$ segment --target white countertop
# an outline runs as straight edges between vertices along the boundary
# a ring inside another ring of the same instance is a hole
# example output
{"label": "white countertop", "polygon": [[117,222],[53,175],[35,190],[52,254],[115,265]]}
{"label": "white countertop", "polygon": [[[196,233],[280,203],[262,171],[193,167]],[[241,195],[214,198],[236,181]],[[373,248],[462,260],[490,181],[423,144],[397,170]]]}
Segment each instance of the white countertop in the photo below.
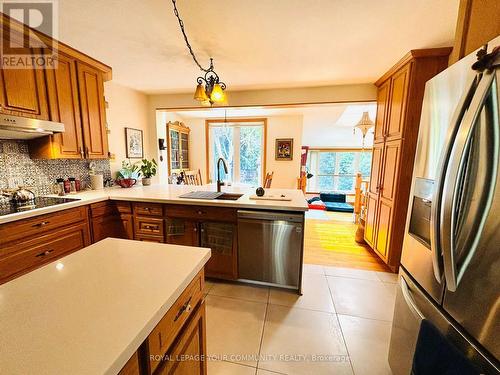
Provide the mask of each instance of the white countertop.
{"label": "white countertop", "polygon": [[289,201],[253,200],[249,197],[255,193],[255,189],[251,188],[231,186],[223,187],[221,191],[245,194],[236,201],[219,200],[185,199],[178,196],[193,191],[215,191],[215,185],[192,186],[186,185],[157,185],[147,186],[135,186],[131,188],[112,187],[101,190],[86,191],[75,194],[67,194],[67,198],[77,198],[81,200],[53,206],[7,215],[0,217],[0,224],[53,212],[110,199],[143,202],[152,202],[191,205],[200,205],[254,209],[293,211],[303,212],[309,210],[303,191],[294,189],[266,189],[266,194],[278,196],[282,194],[292,199]]}
{"label": "white countertop", "polygon": [[0,286],[0,373],[5,374],[117,374],[211,256],[210,249],[114,239],[108,238]]}

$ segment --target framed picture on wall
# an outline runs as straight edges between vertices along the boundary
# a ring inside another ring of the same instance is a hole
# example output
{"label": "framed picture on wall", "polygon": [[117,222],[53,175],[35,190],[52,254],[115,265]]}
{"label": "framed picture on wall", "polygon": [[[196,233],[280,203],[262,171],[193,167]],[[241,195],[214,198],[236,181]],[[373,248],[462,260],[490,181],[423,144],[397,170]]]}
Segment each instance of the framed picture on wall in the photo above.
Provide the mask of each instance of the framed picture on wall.
{"label": "framed picture on wall", "polygon": [[275,160],[278,160],[289,161],[293,160],[293,139],[289,138],[290,139],[276,139],[275,152]]}
{"label": "framed picture on wall", "polygon": [[143,131],[139,129],[125,128],[126,144],[126,158],[144,158],[143,141]]}

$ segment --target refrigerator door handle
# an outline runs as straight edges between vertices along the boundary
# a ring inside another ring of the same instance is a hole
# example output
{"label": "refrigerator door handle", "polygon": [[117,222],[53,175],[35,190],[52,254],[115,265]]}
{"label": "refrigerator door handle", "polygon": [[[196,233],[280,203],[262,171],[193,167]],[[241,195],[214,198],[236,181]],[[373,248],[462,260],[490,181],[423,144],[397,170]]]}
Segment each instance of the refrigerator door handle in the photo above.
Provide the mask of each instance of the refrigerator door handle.
{"label": "refrigerator door handle", "polygon": [[[498,165],[499,142],[497,88],[496,71],[483,74],[470,106],[458,131],[451,152],[443,184],[443,199],[440,220],[441,224],[440,233],[440,240],[442,244],[445,276],[447,289],[452,292],[456,291],[459,283],[477,248],[494,196],[494,187]],[[484,208],[477,219],[477,228],[463,245],[467,252],[459,268],[456,256],[456,242],[457,234],[455,230],[460,210],[459,198],[461,188],[460,181],[467,166],[468,150],[473,137],[474,128],[491,90],[494,98],[494,113],[490,124],[493,135],[493,153],[490,160],[485,163],[490,170],[488,176],[492,183],[485,183],[479,199],[485,202]]]}
{"label": "refrigerator door handle", "polygon": [[432,255],[432,261],[434,277],[441,284],[442,278],[441,270],[443,269],[442,246],[440,235],[440,231],[441,225],[440,221],[442,206],[442,201],[445,176],[445,172],[448,166],[451,151],[457,131],[464,118],[467,109],[477,88],[479,81],[479,76],[476,76],[470,85],[467,91],[462,95],[453,115],[444,146],[444,150],[439,161],[436,177],[431,207],[430,228],[430,244]]}
{"label": "refrigerator door handle", "polygon": [[400,279],[400,286],[403,297],[406,303],[410,309],[417,319],[423,320],[425,317],[421,311],[420,311],[415,302],[412,296],[409,288],[408,285],[405,280],[402,276],[398,279]]}

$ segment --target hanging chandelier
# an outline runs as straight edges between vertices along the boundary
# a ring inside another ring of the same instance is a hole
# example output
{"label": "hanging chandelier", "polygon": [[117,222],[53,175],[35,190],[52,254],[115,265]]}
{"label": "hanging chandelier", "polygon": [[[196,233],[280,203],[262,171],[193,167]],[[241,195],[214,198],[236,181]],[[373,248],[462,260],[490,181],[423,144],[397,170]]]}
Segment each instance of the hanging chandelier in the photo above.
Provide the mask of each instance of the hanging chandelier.
{"label": "hanging chandelier", "polygon": [[214,70],[213,62],[213,58],[210,58],[210,64],[208,68],[203,68],[199,62],[189,42],[184,28],[184,24],[179,14],[176,4],[176,0],[172,0],[174,13],[177,19],[187,47],[194,61],[198,67],[205,75],[197,78],[197,84],[194,96],[194,99],[198,101],[205,106],[210,106],[216,103],[222,103],[226,101],[226,96],[224,92],[226,88],[225,83],[221,82],[218,75]]}
{"label": "hanging chandelier", "polygon": [[373,121],[370,119],[368,111],[364,111],[362,116],[360,120],[354,127],[354,133],[356,129],[357,129],[361,131],[363,140],[363,145],[364,147],[364,142],[366,135],[371,128],[375,125]]}

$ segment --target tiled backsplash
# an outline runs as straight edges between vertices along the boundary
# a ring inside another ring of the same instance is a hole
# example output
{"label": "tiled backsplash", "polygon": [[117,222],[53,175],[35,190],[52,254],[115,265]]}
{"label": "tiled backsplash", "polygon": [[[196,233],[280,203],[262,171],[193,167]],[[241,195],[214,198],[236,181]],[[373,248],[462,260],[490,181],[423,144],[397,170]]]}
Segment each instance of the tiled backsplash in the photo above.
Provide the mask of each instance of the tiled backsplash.
{"label": "tiled backsplash", "polygon": [[[89,169],[89,160],[71,160],[67,159],[55,160],[49,160],[31,159],[29,155],[28,146],[27,142],[21,141],[0,140],[0,189],[13,188],[16,183],[21,182],[23,185],[31,187],[34,193],[38,195],[48,194],[52,193],[56,178],[63,178],[74,177],[83,181],[86,187],[90,184]],[[96,173],[103,174],[105,179],[111,177],[110,165],[109,160],[92,160],[95,165],[95,169]]]}

